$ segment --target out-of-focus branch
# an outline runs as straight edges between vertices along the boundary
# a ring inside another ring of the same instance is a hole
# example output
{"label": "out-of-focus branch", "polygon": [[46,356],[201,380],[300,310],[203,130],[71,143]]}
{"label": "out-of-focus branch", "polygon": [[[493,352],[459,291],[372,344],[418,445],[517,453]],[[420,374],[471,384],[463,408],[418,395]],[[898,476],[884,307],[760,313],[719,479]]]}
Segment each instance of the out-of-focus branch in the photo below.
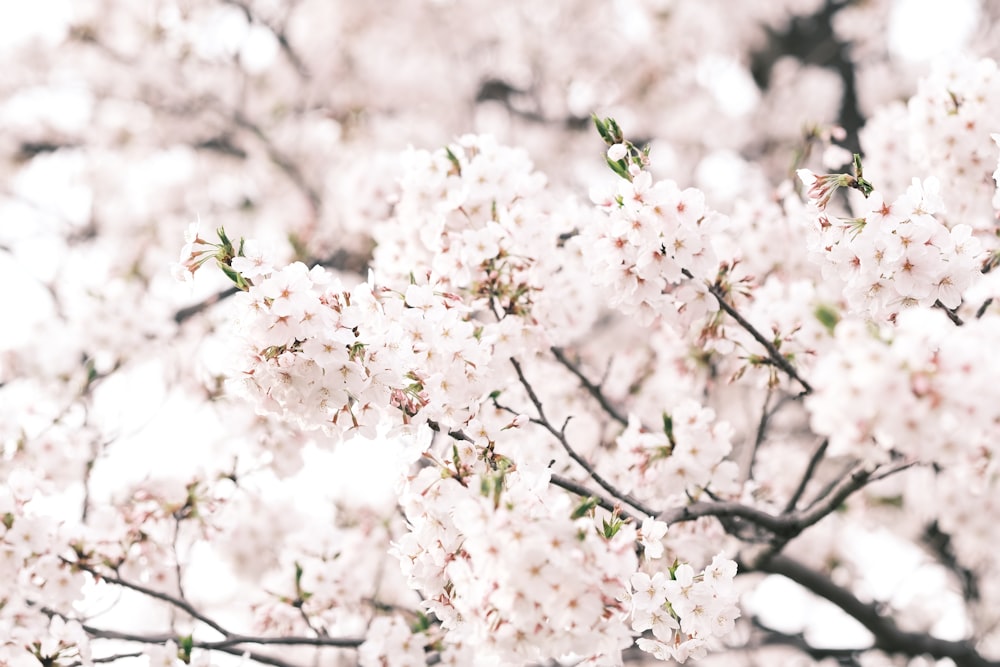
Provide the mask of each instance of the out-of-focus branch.
{"label": "out-of-focus branch", "polygon": [[123,587],[164,602],[186,613],[194,619],[203,623],[225,637],[230,637],[234,634],[200,612],[185,600],[175,596],[155,590],[134,582],[127,581],[114,574],[101,572],[94,567],[84,562],[62,559],[64,563],[71,567],[91,574],[95,579],[100,580]]}
{"label": "out-of-focus branch", "polygon": [[812,478],[829,445],[829,440],[825,438],[813,454],[797,487],[789,499],[785,509],[785,514],[794,511],[806,488],[809,482]]}
{"label": "out-of-focus branch", "polygon": [[958,559],[952,547],[951,536],[940,529],[938,524],[935,520],[926,527],[921,538],[922,543],[928,548],[938,562],[943,565],[956,576],[962,586],[963,598],[967,600],[978,600],[980,595],[978,580],[974,571],[964,566]]}
{"label": "out-of-focus branch", "polygon": [[264,130],[241,112],[237,110],[232,116],[233,122],[239,127],[249,132],[259,140],[267,152],[270,159],[289,179],[306,198],[311,206],[313,214],[318,218],[320,212],[322,208],[322,198],[314,187],[310,184],[297,164],[280,150],[276,146]]}
{"label": "out-of-focus branch", "polygon": [[299,77],[304,80],[310,78],[310,72],[302,59],[290,43],[283,27],[275,25],[263,19],[254,12],[250,5],[242,0],[221,0],[225,4],[232,5],[242,10],[248,22],[263,25],[274,35],[283,53]]}
{"label": "out-of-focus branch", "polygon": [[614,407],[603,393],[600,385],[597,385],[590,381],[583,373],[579,367],[578,362],[570,361],[562,348],[552,346],[551,351],[557,360],[575,376],[577,377],[581,384],[598,403],[605,412],[613,419],[619,423],[627,426],[628,420],[618,409]]}
{"label": "out-of-focus branch", "polygon": [[781,575],[834,604],[865,627],[876,638],[872,648],[891,654],[911,656],[929,655],[936,659],[950,658],[959,667],[1000,667],[1000,661],[989,660],[978,653],[973,641],[954,641],[939,639],[928,634],[904,631],[899,628],[891,617],[884,616],[877,605],[863,602],[848,590],[835,584],[827,575],[809,568],[797,561],[782,555],[775,555],[756,563],[740,565],[740,569]]}
{"label": "out-of-focus branch", "polygon": [[828,658],[833,658],[837,660],[839,665],[846,667],[860,667],[859,656],[863,653],[872,649],[868,647],[862,648],[828,648],[812,646],[806,639],[803,633],[785,633],[769,627],[760,621],[758,617],[752,617],[751,622],[754,628],[762,632],[764,636],[752,644],[753,647],[776,646],[788,646],[808,655],[815,660],[822,660]]}
{"label": "out-of-focus branch", "polygon": [[586,116],[568,115],[562,118],[549,118],[539,110],[539,103],[529,92],[515,87],[502,79],[490,78],[481,82],[475,98],[477,104],[485,102],[496,102],[503,106],[511,115],[532,123],[543,125],[553,125],[562,126],[571,130],[585,130],[589,128],[592,120]]}

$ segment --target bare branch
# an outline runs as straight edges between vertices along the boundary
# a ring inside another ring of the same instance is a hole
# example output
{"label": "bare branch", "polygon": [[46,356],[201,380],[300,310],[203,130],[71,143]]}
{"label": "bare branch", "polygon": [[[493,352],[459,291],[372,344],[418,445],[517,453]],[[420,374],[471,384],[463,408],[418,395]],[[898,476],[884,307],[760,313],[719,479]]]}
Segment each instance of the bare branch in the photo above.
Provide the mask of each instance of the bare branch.
{"label": "bare branch", "polygon": [[833,658],[837,660],[839,665],[847,667],[860,667],[861,663],[856,659],[863,653],[871,650],[871,647],[851,648],[828,648],[812,646],[806,639],[804,633],[784,633],[762,623],[758,617],[754,616],[750,620],[753,627],[765,633],[764,637],[757,641],[754,645],[758,647],[765,646],[780,645],[794,648],[808,655],[815,660],[822,660],[826,658]]}
{"label": "bare branch", "polygon": [[563,349],[558,347],[552,347],[550,350],[559,362],[579,379],[582,385],[599,404],[604,411],[613,419],[623,425],[627,426],[628,422],[627,418],[623,415],[614,407],[603,393],[601,387],[593,383],[585,376],[576,363],[572,362],[567,358]]}
{"label": "bare branch", "polygon": [[978,653],[972,640],[952,641],[940,639],[924,633],[908,632],[899,629],[892,618],[882,615],[878,605],[861,601],[850,591],[835,584],[829,577],[785,556],[774,555],[750,566],[741,563],[741,568],[781,575],[802,586],[811,592],[831,602],[856,620],[875,636],[874,648],[888,653],[910,656],[929,655],[936,659],[950,658],[959,667],[1000,667],[1000,661],[988,660]]}
{"label": "bare branch", "polygon": [[794,511],[808,484],[814,474],[828,447],[829,440],[825,439],[814,452],[796,489],[791,496],[785,508],[785,514]]}
{"label": "bare branch", "polygon": [[[813,389],[809,383],[802,378],[794,367],[780,352],[771,341],[764,336],[727,301],[725,294],[718,284],[709,284],[708,289],[718,301],[721,308],[728,314],[759,343],[767,350],[769,361],[782,370],[787,375],[797,381],[804,389],[804,394],[812,393]],[[682,273],[689,278],[693,278],[692,274],[685,269]]]}
{"label": "bare branch", "polygon": [[584,485],[564,477],[554,474],[550,476],[550,483],[556,486],[564,489],[584,498],[594,498],[599,506],[611,512],[618,510],[619,515],[626,519],[630,518],[637,522],[636,517],[631,516],[614,503],[584,486]]}
{"label": "bare branch", "polygon": [[249,22],[258,23],[266,27],[275,37],[283,53],[301,80],[310,79],[310,73],[304,62],[292,46],[288,39],[284,29],[269,22],[254,14],[249,4],[241,0],[222,0],[223,3],[232,5],[241,9]]}
{"label": "bare branch", "polygon": [[[221,641],[207,641],[193,640],[191,644],[192,648],[210,651],[217,651],[238,656],[245,655],[256,662],[277,667],[298,667],[294,664],[273,656],[247,649],[245,645],[274,646],[309,646],[319,648],[340,648],[347,649],[358,648],[365,640],[360,638],[301,637],[290,636],[282,637],[262,637],[235,635]],[[151,635],[136,634],[98,628],[85,624],[81,627],[92,639],[107,639],[155,645],[161,645],[172,641],[179,646],[184,638],[170,633]]]}
{"label": "bare branch", "polygon": [[590,478],[613,497],[635,508],[647,516],[655,516],[656,512],[628,494],[623,493],[605,479],[581,456],[570,445],[563,430],[554,427],[545,415],[542,404],[531,385],[525,376],[520,364],[515,358],[511,357],[510,360],[522,385],[525,389],[538,414],[537,422],[552,434],[560,443],[569,456],[586,471]]}
{"label": "bare branch", "polygon": [[721,518],[738,518],[770,532],[775,537],[773,553],[790,540],[834,511],[851,495],[869,483],[906,469],[914,464],[906,463],[885,470],[876,476],[876,469],[871,470],[861,467],[835,485],[823,496],[812,503],[806,510],[783,513],[776,515],[754,507],[734,502],[698,502],[682,507],[671,509],[659,514],[658,518],[669,524],[693,520],[707,516]]}
{"label": "bare branch", "polygon": [[127,581],[113,574],[103,573],[92,566],[82,562],[62,559],[67,565],[89,573],[97,579],[135,591],[147,596],[167,603],[174,607],[183,611],[193,618],[201,622],[227,638],[234,635],[214,621],[203,614],[186,601],[177,597],[147,587],[136,583]]}
{"label": "bare branch", "polygon": [[961,326],[965,323],[957,314],[954,310],[947,307],[938,299],[933,305],[935,307],[941,309],[956,326]]}
{"label": "bare branch", "polygon": [[298,165],[281,151],[277,147],[261,127],[252,121],[240,111],[235,111],[231,118],[237,126],[248,131],[258,139],[267,151],[269,157],[274,164],[279,167],[296,187],[307,199],[314,215],[318,216],[322,206],[322,198],[318,192],[307,180]]}

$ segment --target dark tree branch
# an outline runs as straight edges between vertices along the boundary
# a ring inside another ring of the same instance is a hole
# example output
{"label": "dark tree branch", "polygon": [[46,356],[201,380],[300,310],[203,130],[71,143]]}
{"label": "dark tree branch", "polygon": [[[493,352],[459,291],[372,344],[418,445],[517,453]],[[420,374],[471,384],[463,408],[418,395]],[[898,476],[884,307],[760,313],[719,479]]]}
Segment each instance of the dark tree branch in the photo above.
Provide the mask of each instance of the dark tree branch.
{"label": "dark tree branch", "polygon": [[811,569],[792,559],[781,555],[774,555],[749,566],[741,564],[741,569],[745,568],[771,574],[781,575],[805,588],[816,595],[831,602],[860,623],[875,637],[873,648],[892,654],[911,656],[929,655],[936,659],[950,658],[959,667],[1000,667],[1000,661],[992,661],[980,655],[971,640],[959,641],[943,640],[927,634],[900,630],[892,618],[883,615],[877,605],[863,602],[848,590],[837,585],[826,575]]}
{"label": "dark tree branch", "polygon": [[234,635],[214,621],[197,610],[189,603],[182,599],[121,578],[114,574],[100,572],[94,567],[84,562],[62,559],[63,563],[71,567],[91,574],[94,578],[132,590],[147,596],[164,602],[186,613],[192,618],[203,623],[225,637],[230,637]]}
{"label": "dark tree branch", "polygon": [[630,518],[636,521],[636,519],[622,510],[620,506],[612,502],[583,485],[567,478],[553,474],[550,477],[550,483],[583,498],[591,498],[595,499],[598,505],[604,509],[612,513],[617,510],[619,515],[625,518]]}
{"label": "dark tree branch", "polygon": [[961,326],[965,323],[954,310],[950,309],[939,300],[937,300],[932,306],[941,309],[956,326]]}
{"label": "dark tree branch", "polygon": [[598,403],[605,412],[614,420],[623,425],[627,426],[628,422],[627,418],[613,406],[603,393],[600,385],[596,385],[587,378],[580,369],[578,365],[567,358],[563,349],[558,347],[549,348],[556,359],[576,377],[582,385]]}
{"label": "dark tree branch", "polygon": [[257,23],[266,27],[275,37],[283,53],[301,80],[310,79],[309,69],[290,43],[284,30],[262,19],[253,12],[249,4],[241,0],[221,0],[225,4],[230,4],[242,10],[248,22]]}
{"label": "dark tree branch", "polygon": [[809,482],[812,478],[828,447],[829,443],[829,439],[824,439],[812,456],[809,461],[805,471],[797,487],[789,499],[784,510],[786,514],[794,511],[806,488]]}
{"label": "dark tree branch", "polygon": [[764,636],[756,642],[755,647],[779,645],[794,648],[816,660],[822,660],[832,658],[845,667],[860,667],[861,663],[857,661],[861,654],[872,649],[870,647],[858,648],[828,648],[813,646],[807,642],[803,633],[785,633],[769,627],[763,623],[755,616],[750,619],[752,626],[763,632]]}
{"label": "dark tree branch", "polygon": [[252,121],[240,111],[235,111],[230,118],[239,127],[249,132],[259,140],[267,152],[270,159],[289,179],[292,183],[307,199],[314,215],[318,216],[322,208],[322,199],[318,192],[307,180],[298,165],[281,151],[277,147],[261,127]]}
{"label": "dark tree branch", "polygon": [[952,547],[951,536],[940,529],[937,521],[933,521],[926,527],[922,536],[922,542],[931,552],[937,560],[956,576],[962,586],[963,598],[967,600],[978,600],[980,596],[978,579],[975,572],[962,564],[958,559]]}
{"label": "dark tree branch", "polygon": [[629,495],[622,492],[606,480],[581,456],[577,453],[569,443],[565,435],[565,423],[561,429],[556,429],[545,415],[542,404],[530,383],[525,376],[520,364],[513,356],[510,360],[521,384],[525,389],[538,415],[537,420],[533,420],[552,434],[559,442],[570,457],[585,470],[590,478],[614,498],[633,507],[647,516],[656,516],[656,511],[646,506],[640,501]]}
{"label": "dark tree branch", "polygon": [[[361,645],[365,640],[358,638],[303,637],[288,636],[284,637],[262,637],[235,635],[220,641],[207,641],[193,640],[191,644],[192,648],[210,651],[217,651],[237,656],[247,655],[251,660],[276,667],[299,667],[273,656],[247,649],[245,645],[274,646],[306,646],[320,648],[332,648],[353,649]],[[146,635],[103,629],[83,624],[82,629],[93,639],[106,639],[154,645],[161,645],[171,641],[180,646],[184,638],[178,635],[168,633],[152,635]]]}
{"label": "dark tree branch", "polygon": [[911,464],[903,464],[886,470],[876,476],[875,471],[859,468],[830,489],[828,493],[805,510],[784,513],[776,515],[757,508],[739,503],[718,501],[708,502],[698,502],[682,507],[671,509],[661,513],[657,518],[669,524],[693,520],[707,516],[713,516],[720,519],[737,518],[772,534],[773,553],[790,540],[834,511],[851,495],[873,480],[882,478],[908,468]]}
{"label": "dark tree branch", "polygon": [[[797,381],[804,389],[804,394],[812,393],[813,389],[809,383],[802,378],[792,364],[784,357],[773,343],[764,336],[726,300],[726,295],[718,284],[712,284],[707,287],[718,302],[721,308],[728,314],[759,343],[764,347],[768,354],[768,359],[787,375]],[[689,278],[694,276],[685,270],[684,272]]]}
{"label": "dark tree branch", "polygon": [[174,319],[177,324],[182,324],[188,319],[200,313],[209,307],[221,301],[234,295],[240,291],[237,287],[233,286],[220,291],[196,303],[178,310],[174,315]]}

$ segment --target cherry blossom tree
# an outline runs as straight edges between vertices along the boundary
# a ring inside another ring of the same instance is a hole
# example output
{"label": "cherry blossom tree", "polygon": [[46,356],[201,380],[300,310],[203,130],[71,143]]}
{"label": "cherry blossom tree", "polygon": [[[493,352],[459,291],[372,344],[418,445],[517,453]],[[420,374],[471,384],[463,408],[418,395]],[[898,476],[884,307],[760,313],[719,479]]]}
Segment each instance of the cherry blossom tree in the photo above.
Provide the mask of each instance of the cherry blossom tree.
{"label": "cherry blossom tree", "polygon": [[904,57],[908,3],[886,0],[551,2],[351,2],[248,0],[49,1],[2,10],[3,42],[0,263],[7,305],[0,343],[0,665],[251,665],[302,666],[729,664],[1000,665],[998,486],[1000,295],[1000,82],[997,7],[969,2],[960,43],[923,61]]}

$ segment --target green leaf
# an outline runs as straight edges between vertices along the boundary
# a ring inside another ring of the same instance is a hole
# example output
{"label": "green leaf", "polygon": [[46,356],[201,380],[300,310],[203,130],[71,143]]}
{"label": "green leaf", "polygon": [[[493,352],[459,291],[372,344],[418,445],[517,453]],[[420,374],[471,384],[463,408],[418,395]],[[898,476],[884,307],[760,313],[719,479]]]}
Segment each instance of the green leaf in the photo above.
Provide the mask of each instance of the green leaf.
{"label": "green leaf", "polygon": [[595,497],[588,497],[575,508],[571,515],[571,519],[575,520],[583,517],[590,513],[599,503],[598,499]]}
{"label": "green leaf", "polygon": [[423,633],[429,630],[432,624],[430,618],[422,612],[417,612],[417,616],[416,619],[411,626],[411,630],[414,634],[419,633]]}
{"label": "green leaf", "polygon": [[833,334],[835,328],[839,321],[839,317],[836,311],[831,307],[824,304],[819,304],[814,311],[814,315],[818,320],[830,334]]}
{"label": "green leaf", "polygon": [[193,635],[188,635],[186,636],[179,637],[178,654],[179,659],[186,664],[190,664],[192,651],[194,646]]}
{"label": "green leaf", "polygon": [[596,114],[592,114],[592,119],[599,134],[604,141],[610,144],[615,143],[611,140],[606,123],[601,120]]}
{"label": "green leaf", "polygon": [[445,147],[445,152],[447,157],[452,164],[458,176],[462,175],[461,174],[461,164],[457,157],[452,151],[450,147]]}
{"label": "green leaf", "polygon": [[624,160],[614,161],[607,157],[605,157],[607,163],[610,168],[621,177],[627,180],[632,180]]}

